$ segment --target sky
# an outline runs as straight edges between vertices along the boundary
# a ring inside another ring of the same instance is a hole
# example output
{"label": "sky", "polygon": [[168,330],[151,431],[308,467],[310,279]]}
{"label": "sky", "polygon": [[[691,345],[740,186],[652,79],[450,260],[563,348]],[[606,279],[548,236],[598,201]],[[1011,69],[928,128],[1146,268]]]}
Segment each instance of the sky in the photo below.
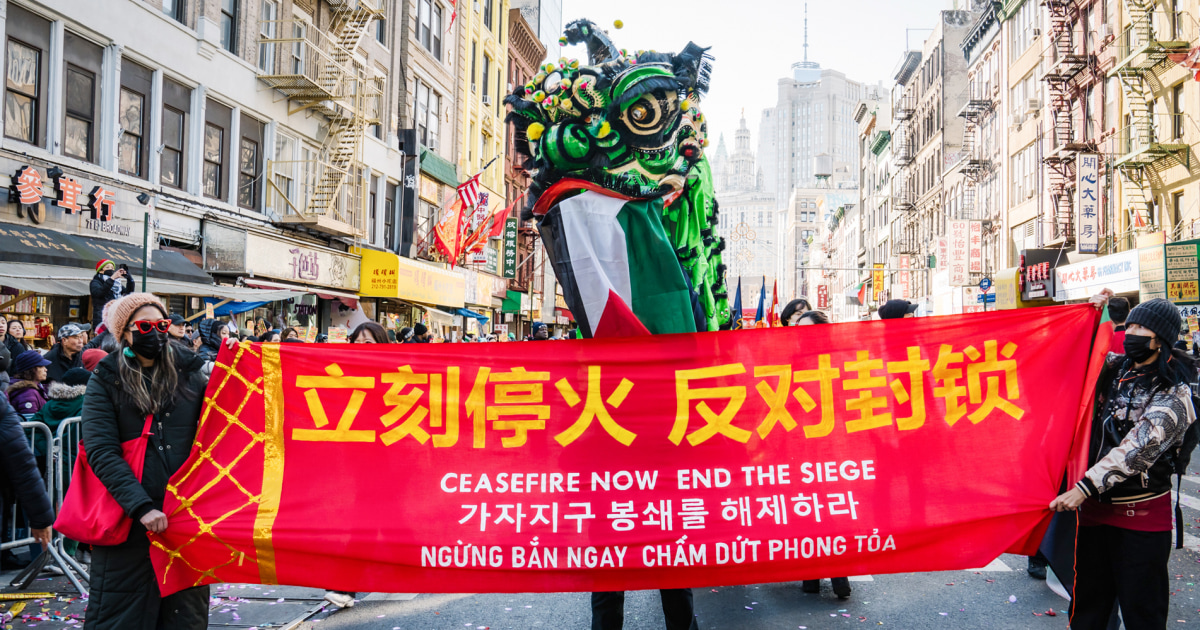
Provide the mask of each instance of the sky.
{"label": "sky", "polygon": [[[563,0],[563,24],[586,17],[607,30],[618,47],[635,50],[679,51],[690,41],[708,47],[715,58],[711,89],[703,104],[713,149],[723,132],[730,150],[743,108],[752,134],[752,149],[758,146],[757,128],[762,109],[775,106],[778,79],[791,76],[791,65],[803,58],[804,0]],[[954,0],[815,0],[808,3],[809,60],[840,71],[854,80],[870,84],[885,81],[888,85],[906,44],[906,29],[925,29],[908,32],[908,46],[918,50],[936,22],[938,11],[952,7]],[[579,46],[549,51],[550,56],[586,59],[586,48]],[[615,20],[624,22],[621,30],[614,29]]]}

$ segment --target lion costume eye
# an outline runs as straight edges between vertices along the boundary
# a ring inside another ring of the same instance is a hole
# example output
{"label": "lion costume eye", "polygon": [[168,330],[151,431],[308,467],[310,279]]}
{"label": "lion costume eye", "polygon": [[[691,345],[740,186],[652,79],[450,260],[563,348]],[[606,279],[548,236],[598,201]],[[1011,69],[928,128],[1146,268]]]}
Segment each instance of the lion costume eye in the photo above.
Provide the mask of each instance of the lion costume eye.
{"label": "lion costume eye", "polygon": [[628,107],[621,115],[625,126],[636,135],[650,135],[661,132],[669,120],[669,110],[677,107],[676,99],[666,96],[651,94],[647,94]]}

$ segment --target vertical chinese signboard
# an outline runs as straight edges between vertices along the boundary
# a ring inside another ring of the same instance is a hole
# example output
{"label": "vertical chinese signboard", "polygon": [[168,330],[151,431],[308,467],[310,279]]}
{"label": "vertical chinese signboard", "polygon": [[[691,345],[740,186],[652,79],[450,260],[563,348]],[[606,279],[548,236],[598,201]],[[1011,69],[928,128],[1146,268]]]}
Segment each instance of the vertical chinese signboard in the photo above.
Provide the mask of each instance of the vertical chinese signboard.
{"label": "vertical chinese signboard", "polygon": [[896,297],[900,299],[908,299],[910,295],[910,264],[910,259],[908,255],[899,256],[899,266],[900,270],[899,277],[899,284],[900,286],[899,293]]}
{"label": "vertical chinese signboard", "polygon": [[951,286],[964,286],[968,284],[969,277],[968,271],[970,248],[970,221],[962,220],[949,220],[948,225],[948,258],[949,282]]}
{"label": "vertical chinese signboard", "polygon": [[817,286],[817,308],[820,310],[825,310],[829,308],[829,291],[827,285],[822,284]]}
{"label": "vertical chinese signboard", "polygon": [[979,275],[983,274],[982,236],[982,222],[978,221],[971,221],[969,228],[970,239],[969,240],[969,273],[973,275]]}
{"label": "vertical chinese signboard", "polygon": [[1163,245],[1154,245],[1149,247],[1144,247],[1138,250],[1139,264],[1139,287],[1140,299],[1144,301],[1157,298],[1167,298],[1165,263],[1165,253]]}
{"label": "vertical chinese signboard", "polygon": [[503,237],[503,263],[504,273],[503,277],[507,279],[516,279],[517,255],[517,243],[518,221],[514,216],[506,219]]}
{"label": "vertical chinese signboard", "polygon": [[1076,188],[1077,226],[1077,245],[1079,253],[1098,253],[1100,240],[1098,168],[1098,156],[1094,154],[1082,154],[1078,155]]}
{"label": "vertical chinese signboard", "polygon": [[876,301],[880,301],[884,293],[885,277],[885,265],[882,263],[875,263],[873,266],[872,278],[873,292]]}
{"label": "vertical chinese signboard", "polygon": [[939,270],[947,268],[949,263],[949,238],[944,236],[937,238],[936,265],[930,266]]}

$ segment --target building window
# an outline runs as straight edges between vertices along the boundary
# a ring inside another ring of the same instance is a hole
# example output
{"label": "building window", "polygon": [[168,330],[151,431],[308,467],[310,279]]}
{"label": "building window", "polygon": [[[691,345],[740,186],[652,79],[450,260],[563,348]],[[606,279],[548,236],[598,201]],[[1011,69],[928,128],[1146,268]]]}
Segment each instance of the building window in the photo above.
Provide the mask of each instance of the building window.
{"label": "building window", "polygon": [[277,133],[274,158],[275,162],[272,168],[274,189],[269,196],[270,201],[275,201],[276,194],[284,198],[270,205],[280,214],[289,214],[291,211],[286,200],[294,199],[295,192],[295,139],[282,133]]}
{"label": "building window", "polygon": [[386,17],[386,8],[385,11],[385,15],[376,19],[375,24],[375,40],[386,47],[388,43],[387,32],[387,27],[388,21]]}
{"label": "building window", "polygon": [[470,58],[470,87],[472,92],[477,92],[477,42],[473,41],[472,40]]}
{"label": "building window", "polygon": [[91,149],[95,119],[95,74],[72,66],[68,66],[66,76],[66,113],[65,117],[63,151],[65,155],[88,161],[92,159]]}
{"label": "building window", "polygon": [[1183,190],[1178,192],[1172,193],[1171,197],[1172,203],[1172,226],[1178,226],[1182,220],[1185,210],[1184,206],[1185,200],[1184,196],[1185,194]]}
{"label": "building window", "polygon": [[441,62],[441,52],[443,31],[442,26],[442,7],[432,0],[418,0],[416,35],[422,46]]}
{"label": "building window", "polygon": [[370,188],[368,194],[368,242],[375,244],[377,237],[377,221],[378,217],[377,208],[377,193],[379,178],[373,174],[370,178]]}
{"label": "building window", "polygon": [[38,135],[38,126],[40,98],[40,71],[41,51],[9,38],[7,43],[5,113],[5,136],[29,143],[35,143]]}
{"label": "building window", "polygon": [[123,87],[120,94],[119,110],[120,134],[118,158],[119,170],[123,173],[139,177],[143,176],[142,150],[144,138],[144,95]]}
{"label": "building window", "polygon": [[489,30],[493,30],[493,4],[494,0],[483,0],[483,19],[485,27]]}
{"label": "building window", "polygon": [[203,150],[203,195],[213,198],[220,198],[224,152],[224,130],[211,123],[206,123],[205,128]]}
{"label": "building window", "polygon": [[184,14],[184,4],[185,0],[162,0],[162,10],[165,15],[181,23],[185,23]]}
{"label": "building window", "polygon": [[416,125],[420,144],[436,152],[438,151],[439,127],[441,112],[441,97],[426,84],[418,82],[416,104]]}
{"label": "building window", "polygon": [[291,48],[290,57],[291,73],[295,75],[304,75],[306,70],[305,43],[308,25],[300,20],[293,23],[292,31],[293,29],[292,38],[295,40]]}
{"label": "building window", "polygon": [[1184,134],[1185,93],[1185,83],[1181,83],[1173,88],[1172,105],[1173,105],[1172,120],[1173,138],[1178,139],[1183,138]]}
{"label": "building window", "polygon": [[389,250],[394,250],[395,246],[395,200],[397,193],[397,185],[390,183],[386,184],[384,203],[384,234],[385,248]]}
{"label": "building window", "polygon": [[258,56],[258,65],[259,69],[269,74],[275,74],[275,43],[271,40],[276,40],[278,31],[278,5],[277,0],[262,0],[260,18],[260,40]]}
{"label": "building window", "polygon": [[220,13],[221,43],[222,47],[232,53],[237,54],[236,44],[237,28],[238,0],[222,0]]}
{"label": "building window", "polygon": [[481,76],[482,84],[482,93],[483,101],[486,105],[490,99],[490,86],[491,60],[489,56],[485,54],[483,57],[482,69],[483,71]]}
{"label": "building window", "polygon": [[259,143],[243,136],[241,143],[239,158],[239,169],[238,202],[239,206],[249,209],[257,209],[259,196],[258,174],[259,168]]}
{"label": "building window", "polygon": [[168,106],[164,106],[162,135],[163,143],[163,148],[161,156],[161,183],[168,186],[183,188],[183,163],[184,129],[185,113]]}

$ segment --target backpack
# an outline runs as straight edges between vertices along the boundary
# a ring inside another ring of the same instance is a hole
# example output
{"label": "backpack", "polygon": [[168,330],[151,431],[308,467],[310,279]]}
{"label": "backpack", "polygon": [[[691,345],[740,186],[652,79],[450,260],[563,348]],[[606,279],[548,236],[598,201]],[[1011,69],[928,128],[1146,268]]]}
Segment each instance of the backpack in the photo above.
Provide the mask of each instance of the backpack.
{"label": "backpack", "polygon": [[[1180,502],[1182,478],[1186,474],[1192,454],[1200,443],[1200,418],[1189,426],[1175,451],[1176,499],[1175,503],[1176,549],[1183,549],[1183,517]],[[1200,398],[1197,394],[1197,388],[1194,383],[1191,387],[1192,391],[1191,400],[1194,412],[1200,409]]]}

